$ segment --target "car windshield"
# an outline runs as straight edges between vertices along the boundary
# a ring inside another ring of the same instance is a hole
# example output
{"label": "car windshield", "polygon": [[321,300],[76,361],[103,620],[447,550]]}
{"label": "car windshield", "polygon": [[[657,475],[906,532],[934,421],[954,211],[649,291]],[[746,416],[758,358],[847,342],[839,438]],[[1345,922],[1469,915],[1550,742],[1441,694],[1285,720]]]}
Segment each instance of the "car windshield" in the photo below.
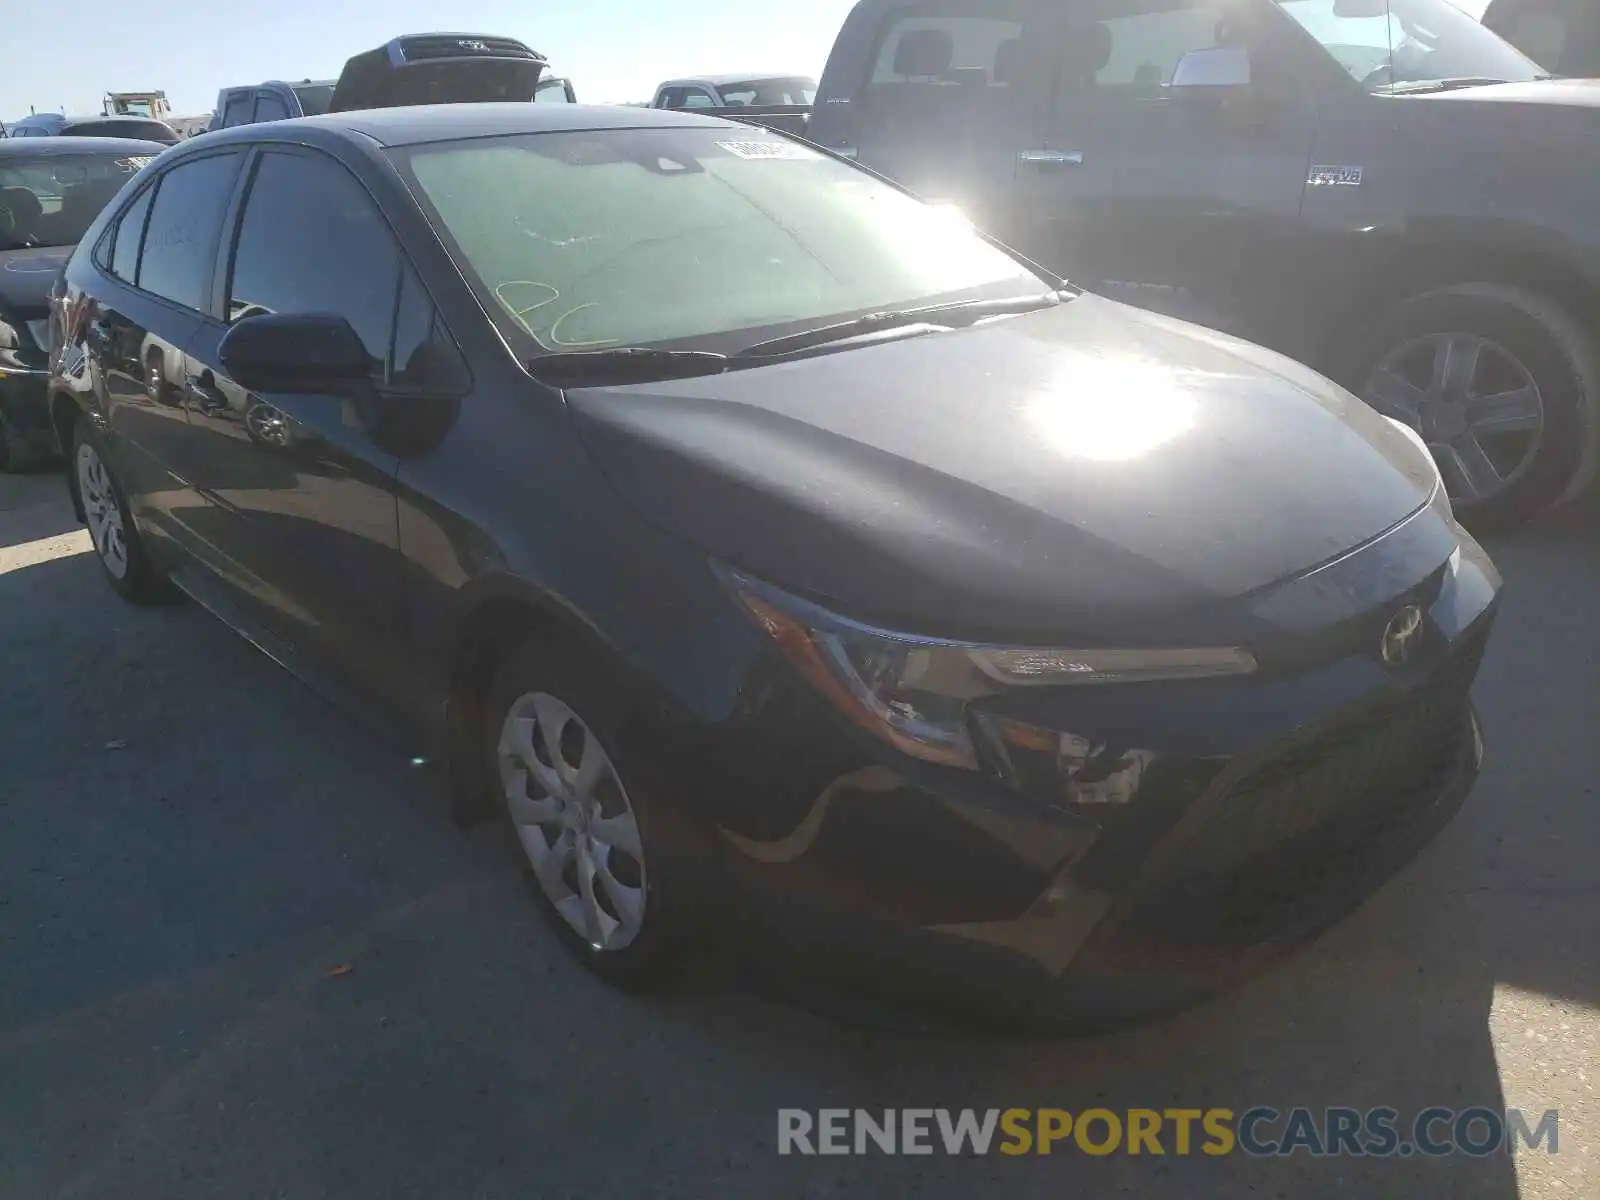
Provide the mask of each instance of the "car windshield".
{"label": "car windshield", "polygon": [[143,155],[87,154],[0,157],[0,250],[75,245],[103,208],[133,173],[152,160]]}
{"label": "car windshield", "polygon": [[720,85],[718,89],[725,104],[732,106],[773,105],[810,105],[814,103],[816,83],[808,78],[761,79]]}
{"label": "car windshield", "polygon": [[299,101],[304,115],[310,116],[326,114],[332,97],[334,88],[332,84],[315,84],[295,85],[292,90]]}
{"label": "car windshield", "polygon": [[1054,287],[975,234],[956,211],[924,204],[840,161],[777,135],[741,129],[644,128],[534,134],[428,145],[391,151],[506,334],[526,354],[653,345],[735,351],[765,336],[873,312],[941,302],[1038,294]]}
{"label": "car windshield", "polygon": [[1305,29],[1355,79],[1373,92],[1407,91],[1472,82],[1524,82],[1542,77],[1538,66],[1494,33],[1482,26],[1448,0],[1279,0],[1281,9]]}

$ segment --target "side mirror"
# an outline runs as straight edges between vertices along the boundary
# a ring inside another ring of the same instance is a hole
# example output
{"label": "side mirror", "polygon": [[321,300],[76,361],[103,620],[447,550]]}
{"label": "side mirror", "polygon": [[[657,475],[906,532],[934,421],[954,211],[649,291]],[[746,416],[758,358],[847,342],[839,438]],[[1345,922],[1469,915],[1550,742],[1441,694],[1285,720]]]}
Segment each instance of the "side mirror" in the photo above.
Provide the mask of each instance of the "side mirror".
{"label": "side mirror", "polygon": [[1241,46],[1223,46],[1192,51],[1182,56],[1176,65],[1169,86],[1174,96],[1220,95],[1217,89],[1247,89],[1252,83],[1251,67],[1248,49]]}
{"label": "side mirror", "polygon": [[347,319],[334,313],[315,312],[295,314],[266,314],[250,316],[238,321],[221,340],[218,351],[223,370],[240,386],[252,391],[288,393],[333,392],[370,378],[377,367]]}

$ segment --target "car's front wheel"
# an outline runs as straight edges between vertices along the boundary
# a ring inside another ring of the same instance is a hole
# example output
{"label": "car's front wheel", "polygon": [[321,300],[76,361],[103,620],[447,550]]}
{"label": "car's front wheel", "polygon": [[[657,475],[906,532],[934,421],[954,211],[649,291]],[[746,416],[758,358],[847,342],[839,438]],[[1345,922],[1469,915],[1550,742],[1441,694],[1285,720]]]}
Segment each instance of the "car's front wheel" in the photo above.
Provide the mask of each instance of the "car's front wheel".
{"label": "car's front wheel", "polygon": [[1368,326],[1349,356],[1346,381],[1374,408],[1415,428],[1432,450],[1459,516],[1479,529],[1513,524],[1532,517],[1562,500],[1585,466],[1600,418],[1600,354],[1592,337],[1557,302],[1521,289],[1492,285],[1462,285],[1415,297],[1382,314]]}
{"label": "car's front wheel", "polygon": [[110,584],[123,598],[135,603],[156,603],[171,596],[166,581],[152,568],[122,492],[107,464],[100,441],[86,421],[79,421],[74,431],[71,465],[71,484],[82,511],[98,559]]}
{"label": "car's front wheel", "polygon": [[640,750],[623,742],[624,711],[613,691],[568,649],[542,639],[525,644],[499,671],[486,705],[486,747],[493,761],[490,777],[497,786],[541,908],[568,950],[593,973],[618,986],[637,987],[660,982],[672,957],[677,923],[666,903],[664,848],[658,839]]}

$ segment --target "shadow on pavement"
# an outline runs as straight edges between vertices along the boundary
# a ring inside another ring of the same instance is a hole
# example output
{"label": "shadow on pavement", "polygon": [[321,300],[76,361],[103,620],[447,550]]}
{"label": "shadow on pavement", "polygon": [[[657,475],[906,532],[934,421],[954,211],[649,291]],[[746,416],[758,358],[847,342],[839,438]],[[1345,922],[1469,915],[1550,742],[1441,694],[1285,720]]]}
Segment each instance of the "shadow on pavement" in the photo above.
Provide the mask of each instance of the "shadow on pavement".
{"label": "shadow on pavement", "polygon": [[[1111,1037],[1054,1041],[896,1035],[841,1026],[740,991],[699,987],[645,1000],[608,992],[569,964],[540,920],[495,829],[460,838],[414,778],[194,607],[138,612],[116,606],[87,555],[0,574],[0,700],[9,744],[0,814],[0,1193],[16,1197],[423,1196],[1099,1197],[1518,1197],[1511,1158],[1090,1157],[1065,1144],[1047,1158],[779,1158],[778,1108],[1104,1108],[1395,1107],[1405,1120],[1428,1105],[1544,1108],[1538,1077],[1503,1095],[1504,1024],[1552,1029],[1563,1012],[1593,1036],[1600,912],[1594,876],[1600,704],[1600,545],[1592,512],[1571,512],[1493,543],[1511,587],[1477,694],[1490,750],[1482,779],[1460,816],[1420,858],[1352,917],[1288,962],[1199,1011]],[[1578,1196],[1576,1151],[1548,1171]]]}

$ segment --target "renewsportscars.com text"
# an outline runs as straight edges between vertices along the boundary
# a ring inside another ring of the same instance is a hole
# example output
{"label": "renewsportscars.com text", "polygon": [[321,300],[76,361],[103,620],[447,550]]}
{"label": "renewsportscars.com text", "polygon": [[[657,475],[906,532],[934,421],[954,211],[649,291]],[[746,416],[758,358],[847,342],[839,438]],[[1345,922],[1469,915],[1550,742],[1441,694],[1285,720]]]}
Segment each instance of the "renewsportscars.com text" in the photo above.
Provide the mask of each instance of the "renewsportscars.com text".
{"label": "renewsportscars.com text", "polygon": [[779,1155],[827,1155],[876,1154],[973,1156],[1078,1153],[1096,1156],[1118,1154],[1283,1157],[1301,1153],[1311,1156],[1390,1157],[1509,1154],[1525,1149],[1559,1153],[1559,1113],[1547,1109],[1531,1122],[1520,1109],[1426,1107],[1405,1123],[1394,1108],[1293,1108],[1283,1111],[1259,1105],[1239,1112],[1232,1109],[1090,1109],[1074,1112],[1062,1109],[779,1109],[777,1125]]}

